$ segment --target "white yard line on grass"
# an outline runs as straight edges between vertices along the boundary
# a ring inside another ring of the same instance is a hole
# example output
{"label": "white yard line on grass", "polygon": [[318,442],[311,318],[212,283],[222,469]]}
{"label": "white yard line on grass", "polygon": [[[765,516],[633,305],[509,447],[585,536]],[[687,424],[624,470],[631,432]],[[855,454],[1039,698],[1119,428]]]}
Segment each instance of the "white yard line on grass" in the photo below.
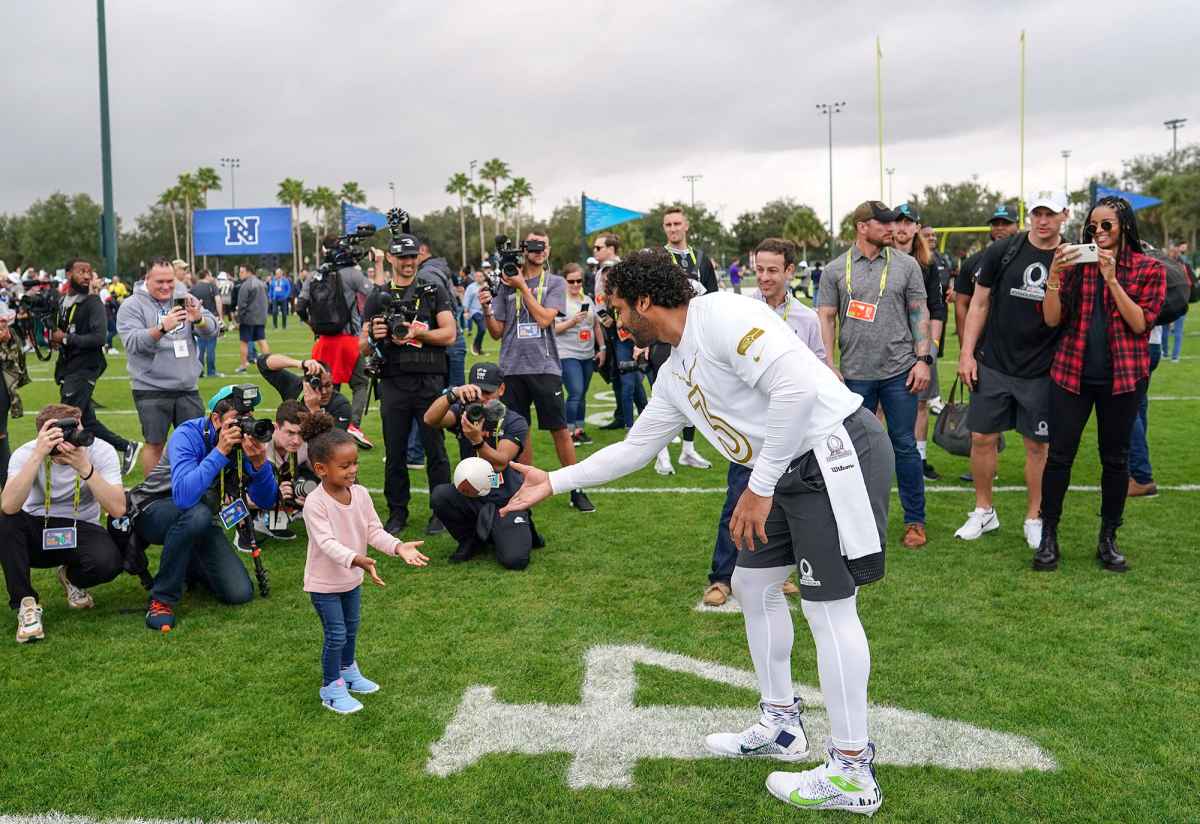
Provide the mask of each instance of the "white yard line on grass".
{"label": "white yard line on grass", "polygon": [[[597,487],[586,489],[587,494],[679,494],[686,495],[709,494],[725,494],[726,487]],[[925,491],[939,493],[975,493],[972,486],[927,486]],[[1184,492],[1200,492],[1200,484],[1184,484],[1180,485],[1158,485],[1159,491]],[[1072,485],[1068,491],[1091,493],[1102,491],[1098,485]],[[1026,486],[994,486],[993,492],[1009,493],[1026,492]],[[428,488],[412,487],[410,492],[424,494],[428,494]],[[367,488],[371,494],[383,494],[383,488]]]}

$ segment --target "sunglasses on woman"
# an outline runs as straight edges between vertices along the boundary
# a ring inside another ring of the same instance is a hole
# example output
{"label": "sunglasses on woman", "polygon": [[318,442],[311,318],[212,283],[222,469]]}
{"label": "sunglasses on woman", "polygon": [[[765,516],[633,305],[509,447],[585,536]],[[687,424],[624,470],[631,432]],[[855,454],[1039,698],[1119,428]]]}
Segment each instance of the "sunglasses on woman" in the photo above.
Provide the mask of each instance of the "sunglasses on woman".
{"label": "sunglasses on woman", "polygon": [[580,279],[566,279],[567,284],[582,284],[584,280]]}
{"label": "sunglasses on woman", "polygon": [[1088,231],[1093,234],[1098,230],[1102,230],[1107,233],[1111,233],[1118,225],[1111,220],[1106,219],[1096,223],[1089,223],[1087,227]]}

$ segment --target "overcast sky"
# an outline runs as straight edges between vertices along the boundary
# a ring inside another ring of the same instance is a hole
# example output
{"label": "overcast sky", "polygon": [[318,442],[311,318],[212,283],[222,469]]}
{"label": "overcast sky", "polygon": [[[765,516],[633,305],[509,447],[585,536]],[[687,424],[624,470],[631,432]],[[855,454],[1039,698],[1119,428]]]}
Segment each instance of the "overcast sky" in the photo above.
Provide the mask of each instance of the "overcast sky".
{"label": "overcast sky", "polygon": [[[634,209],[690,197],[683,174],[702,174],[695,193],[730,225],[739,213],[778,196],[795,196],[827,219],[829,184],[826,120],[814,108],[822,101],[846,100],[846,111],[834,118],[834,200],[838,219],[859,200],[880,195],[876,142],[874,40],[882,37],[886,166],[894,168],[894,201],[929,183],[978,178],[1012,195],[1018,188],[1019,33],[1028,30],[1025,191],[1063,188],[1062,149],[1070,149],[1071,186],[1131,155],[1169,149],[1168,117],[1190,118],[1180,140],[1200,139],[1194,46],[1200,33],[1200,11],[1190,2],[979,2],[871,4],[758,0],[426,2],[290,2],[109,0],[107,21],[115,199],[121,218],[130,222],[183,171],[238,155],[237,204],[274,206],[277,182],[291,175],[311,186],[357,180],[378,208],[392,205],[388,182],[396,181],[400,204],[416,214],[448,204],[445,181],[473,159],[502,158],[534,187],[538,215],[581,192]],[[6,69],[1,73],[0,211],[18,211],[55,190],[101,195],[94,0],[4,0],[0,5]],[[229,180],[209,205],[229,206]]]}

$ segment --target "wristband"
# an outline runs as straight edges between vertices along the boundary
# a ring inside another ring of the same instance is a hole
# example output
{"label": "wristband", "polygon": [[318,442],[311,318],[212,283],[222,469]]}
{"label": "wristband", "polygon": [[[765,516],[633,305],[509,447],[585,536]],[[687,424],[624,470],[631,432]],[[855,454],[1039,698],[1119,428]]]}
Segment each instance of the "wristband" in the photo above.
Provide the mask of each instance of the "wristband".
{"label": "wristband", "polygon": [[452,403],[456,401],[457,397],[454,391],[454,387],[449,387],[442,391],[442,395],[446,398],[448,402]]}
{"label": "wristband", "polygon": [[477,450],[481,448],[484,443],[484,441],[482,438],[481,441],[477,443],[473,443],[469,442],[473,449]]}
{"label": "wristband", "polygon": [[80,481],[86,481],[90,479],[94,475],[95,467],[93,463],[87,476],[80,476]]}

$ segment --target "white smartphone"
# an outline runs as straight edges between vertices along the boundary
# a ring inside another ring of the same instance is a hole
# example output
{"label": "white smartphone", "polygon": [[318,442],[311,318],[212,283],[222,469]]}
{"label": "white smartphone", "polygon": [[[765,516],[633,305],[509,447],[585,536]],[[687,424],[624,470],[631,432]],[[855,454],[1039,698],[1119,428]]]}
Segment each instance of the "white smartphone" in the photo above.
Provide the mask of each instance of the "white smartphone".
{"label": "white smartphone", "polygon": [[1074,244],[1067,247],[1078,251],[1078,256],[1074,262],[1079,263],[1098,262],[1098,248],[1096,243],[1084,243],[1082,244]]}

